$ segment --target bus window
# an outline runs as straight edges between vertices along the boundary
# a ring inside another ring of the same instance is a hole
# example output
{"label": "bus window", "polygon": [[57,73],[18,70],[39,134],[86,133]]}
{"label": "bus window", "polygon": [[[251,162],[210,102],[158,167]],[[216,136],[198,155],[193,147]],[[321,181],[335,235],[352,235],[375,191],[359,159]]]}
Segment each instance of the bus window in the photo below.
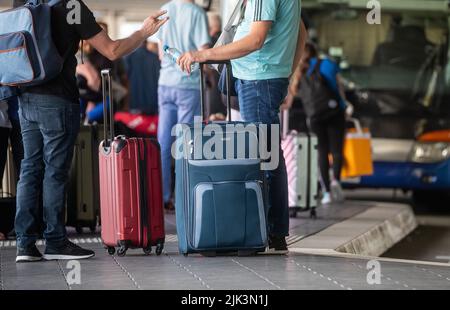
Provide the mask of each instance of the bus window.
{"label": "bus window", "polygon": [[[407,13],[383,11],[380,25],[371,25],[366,22],[367,9],[341,9],[321,7],[308,7],[303,12],[308,18],[310,35],[324,55],[333,59],[340,65],[348,90],[348,98],[354,105],[358,117],[367,119],[366,123],[380,123],[381,118],[386,122],[392,117],[396,138],[409,137],[415,132],[417,124],[424,119],[436,117],[450,117],[450,100],[447,73],[447,65],[449,28],[446,13]],[[380,137],[386,133],[379,133]]]}

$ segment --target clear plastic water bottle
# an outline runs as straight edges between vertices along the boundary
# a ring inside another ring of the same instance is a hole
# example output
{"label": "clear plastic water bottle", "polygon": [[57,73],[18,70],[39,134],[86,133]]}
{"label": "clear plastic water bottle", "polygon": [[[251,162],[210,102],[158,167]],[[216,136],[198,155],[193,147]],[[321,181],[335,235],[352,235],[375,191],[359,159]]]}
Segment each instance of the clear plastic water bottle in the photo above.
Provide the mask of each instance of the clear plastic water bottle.
{"label": "clear plastic water bottle", "polygon": [[[182,54],[180,51],[175,48],[170,48],[169,46],[165,45],[164,44],[163,49],[164,53],[170,57],[174,63],[176,63],[178,59]],[[197,70],[199,70],[200,67],[198,63],[193,63],[191,66],[191,73]]]}

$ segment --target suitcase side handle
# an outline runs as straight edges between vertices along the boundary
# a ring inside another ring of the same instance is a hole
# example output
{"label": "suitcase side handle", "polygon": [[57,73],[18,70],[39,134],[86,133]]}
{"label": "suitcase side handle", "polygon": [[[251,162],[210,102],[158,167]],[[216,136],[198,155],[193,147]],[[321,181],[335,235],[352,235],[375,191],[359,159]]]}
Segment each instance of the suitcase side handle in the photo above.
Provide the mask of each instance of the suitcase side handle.
{"label": "suitcase side handle", "polygon": [[[113,105],[114,106],[112,91],[111,69],[106,69],[101,71],[102,85],[103,100],[104,124],[104,146],[102,147],[108,148],[110,147],[115,135],[114,130],[114,123],[113,119],[114,111]],[[109,115],[108,112],[108,99],[109,101]],[[108,130],[110,135],[108,137]],[[107,129],[109,124],[109,130]]]}
{"label": "suitcase side handle", "polygon": [[227,69],[226,74],[226,78],[227,100],[227,119],[230,123],[232,121],[231,116],[231,98],[230,94],[231,88],[231,70],[232,70],[230,61],[208,61],[200,64],[200,82],[201,90],[200,88],[201,96],[201,115],[203,122],[205,119],[205,106],[204,108],[205,100],[205,93],[204,76],[204,72],[203,70],[205,65],[220,64],[225,65]]}

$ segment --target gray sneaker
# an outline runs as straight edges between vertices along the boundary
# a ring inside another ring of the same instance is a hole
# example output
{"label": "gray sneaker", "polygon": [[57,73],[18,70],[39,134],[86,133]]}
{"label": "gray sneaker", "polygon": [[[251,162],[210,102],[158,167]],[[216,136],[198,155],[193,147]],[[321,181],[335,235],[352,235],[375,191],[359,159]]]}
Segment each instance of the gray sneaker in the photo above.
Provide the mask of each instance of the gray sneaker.
{"label": "gray sneaker", "polygon": [[331,183],[331,193],[332,201],[335,202],[341,202],[345,201],[345,195],[341,185],[339,181],[333,180]]}

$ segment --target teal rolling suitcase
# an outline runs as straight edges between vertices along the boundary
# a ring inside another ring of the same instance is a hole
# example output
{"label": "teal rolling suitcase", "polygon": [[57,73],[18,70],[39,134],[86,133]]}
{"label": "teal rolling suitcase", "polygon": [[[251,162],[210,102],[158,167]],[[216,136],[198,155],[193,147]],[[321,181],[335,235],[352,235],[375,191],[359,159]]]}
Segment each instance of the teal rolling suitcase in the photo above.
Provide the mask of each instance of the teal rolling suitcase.
{"label": "teal rolling suitcase", "polygon": [[[184,150],[182,156],[176,160],[176,214],[179,249],[182,254],[198,253],[208,256],[213,256],[219,253],[228,252],[237,253],[241,255],[251,255],[265,250],[267,243],[267,226],[266,222],[267,206],[267,190],[265,172],[261,170],[261,160],[257,151],[250,149],[255,144],[245,143],[244,156],[237,156],[238,141],[248,141],[258,137],[258,131],[249,132],[241,129],[250,124],[231,122],[229,115],[228,122],[212,123],[216,128],[221,130],[211,135],[205,133],[205,129],[212,124],[181,125],[177,139],[178,147]],[[198,157],[195,151],[211,142],[211,138],[223,142],[223,159],[209,158],[204,154]],[[202,116],[204,91],[203,79],[201,79],[202,87]],[[230,85],[230,77],[228,76],[228,88]],[[234,156],[224,156],[233,152]],[[228,72],[231,72],[228,61]],[[230,107],[228,97],[228,113]]]}

